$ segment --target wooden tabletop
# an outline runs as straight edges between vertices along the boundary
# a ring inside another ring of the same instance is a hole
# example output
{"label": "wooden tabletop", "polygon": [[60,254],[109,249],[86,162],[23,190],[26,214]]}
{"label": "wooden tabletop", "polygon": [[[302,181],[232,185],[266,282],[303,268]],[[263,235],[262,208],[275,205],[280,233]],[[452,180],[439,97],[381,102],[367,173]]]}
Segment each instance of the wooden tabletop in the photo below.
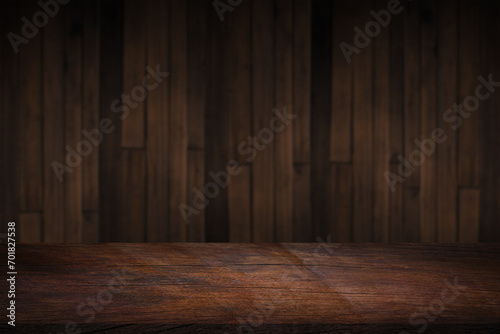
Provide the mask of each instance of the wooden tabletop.
{"label": "wooden tabletop", "polygon": [[[430,245],[404,244],[334,244],[321,242],[316,244],[42,244],[18,245],[16,259],[16,328],[18,332],[35,333],[311,333],[373,333],[377,332],[401,334],[426,332],[457,333],[478,330],[488,333],[500,333],[500,245],[492,244]],[[1,282],[2,308],[5,312],[7,286],[5,280]],[[0,330],[11,329],[4,320]],[[1,245],[2,254],[7,255],[6,246]]]}

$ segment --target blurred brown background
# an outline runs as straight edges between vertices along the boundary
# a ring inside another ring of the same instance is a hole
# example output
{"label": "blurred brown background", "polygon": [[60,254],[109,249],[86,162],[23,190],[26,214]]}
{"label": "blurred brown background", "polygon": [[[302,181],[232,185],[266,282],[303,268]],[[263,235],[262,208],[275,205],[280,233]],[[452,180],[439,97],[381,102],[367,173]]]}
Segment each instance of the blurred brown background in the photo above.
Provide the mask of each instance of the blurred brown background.
{"label": "blurred brown background", "polygon": [[[403,1],[403,9],[347,63],[339,46],[342,41],[354,46],[355,28],[374,20],[369,11],[387,10],[387,1],[348,1],[266,0],[220,1],[227,9],[222,22],[211,0],[73,1],[60,6],[58,13],[15,53],[7,36],[10,31],[21,36],[24,16],[33,23],[33,14],[42,10],[36,1],[9,1],[0,1],[1,49],[0,76],[0,138],[1,148],[0,219],[3,233],[8,221],[17,221],[21,242],[161,242],[165,241],[228,242],[313,242],[318,238],[340,241],[411,242],[500,241],[500,92],[494,92],[455,130],[443,118],[445,111],[474,93],[480,75],[500,82],[500,1]],[[400,155],[407,158],[416,147],[414,140],[429,138],[436,127],[444,129],[448,140],[436,146],[436,151],[391,193],[383,173],[389,170],[397,174]],[[221,172],[231,159],[240,162],[241,174],[231,177],[230,183],[186,224],[178,207],[182,203],[192,206],[193,190],[213,181],[208,172]],[[60,182],[51,166],[54,161],[65,164],[66,145],[74,149],[84,137],[81,130],[93,130],[107,117],[116,128]],[[112,109],[112,102],[143,82],[146,66],[157,67],[171,74],[122,120]],[[250,162],[237,150],[240,144],[270,125],[273,108],[284,109],[297,116]]]}

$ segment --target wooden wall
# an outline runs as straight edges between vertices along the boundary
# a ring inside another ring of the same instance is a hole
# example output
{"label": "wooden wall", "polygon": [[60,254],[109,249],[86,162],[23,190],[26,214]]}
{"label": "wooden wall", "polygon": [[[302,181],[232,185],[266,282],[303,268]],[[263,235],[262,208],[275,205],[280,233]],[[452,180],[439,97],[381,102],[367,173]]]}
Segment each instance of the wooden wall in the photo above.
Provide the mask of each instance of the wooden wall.
{"label": "wooden wall", "polygon": [[[247,0],[225,12],[222,22],[210,0],[70,1],[15,54],[6,36],[8,32],[21,33],[23,15],[30,19],[40,8],[36,1],[0,1],[1,56],[0,69],[0,141],[1,145],[0,206],[1,233],[6,230],[6,221],[16,220],[21,242],[185,242],[304,242],[331,237],[331,241],[419,242],[500,241],[500,91],[494,92],[455,131],[443,117],[447,109],[475,92],[479,74],[500,82],[500,1],[406,1],[402,13],[393,15],[390,24],[347,62],[338,44],[342,42],[353,44],[355,26],[362,27],[373,19],[369,11],[387,9],[387,1]],[[434,128],[443,128],[448,138],[402,183],[398,183],[392,193],[383,174],[387,171],[397,173],[400,155],[407,158],[417,147],[413,141],[429,138]],[[180,202],[192,206],[193,188],[200,189],[231,160],[239,162],[241,170],[215,198],[186,224],[178,208]],[[60,183],[51,165],[55,161],[65,163],[66,145],[75,148],[83,138],[82,130],[93,130],[108,117],[115,128]],[[250,162],[238,151],[238,145],[268,126],[275,108],[282,110],[285,105],[287,112],[298,115]],[[113,102],[143,82],[147,66],[158,67],[171,74],[134,107],[123,121],[112,109]]]}

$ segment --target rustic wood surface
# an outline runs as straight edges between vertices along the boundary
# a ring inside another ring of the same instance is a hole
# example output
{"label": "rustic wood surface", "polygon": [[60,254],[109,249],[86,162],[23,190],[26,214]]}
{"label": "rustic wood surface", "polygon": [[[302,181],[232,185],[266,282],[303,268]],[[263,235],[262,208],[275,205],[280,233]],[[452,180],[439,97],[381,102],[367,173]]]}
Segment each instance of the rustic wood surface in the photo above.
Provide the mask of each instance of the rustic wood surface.
{"label": "rustic wood surface", "polygon": [[[425,327],[425,332],[456,333],[478,330],[488,333],[498,333],[500,329],[500,244],[432,245],[400,244],[336,244],[323,241],[314,244],[45,244],[17,245],[16,328],[18,332],[61,333],[137,333],[277,333],[356,333],[360,332],[415,333]],[[2,305],[6,306],[6,280],[1,280]],[[73,331],[64,331],[68,322],[75,322]],[[6,246],[1,245],[2,254],[6,254]],[[0,330],[8,328],[4,322]]]}

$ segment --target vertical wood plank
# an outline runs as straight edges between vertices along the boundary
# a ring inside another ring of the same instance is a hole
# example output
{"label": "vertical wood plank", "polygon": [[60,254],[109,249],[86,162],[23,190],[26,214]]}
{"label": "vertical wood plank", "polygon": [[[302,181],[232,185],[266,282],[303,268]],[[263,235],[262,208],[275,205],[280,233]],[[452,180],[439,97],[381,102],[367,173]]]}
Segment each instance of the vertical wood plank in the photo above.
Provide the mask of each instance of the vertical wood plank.
{"label": "vertical wood plank", "polygon": [[310,172],[311,152],[311,63],[311,0],[294,0],[293,27],[293,106],[294,112],[297,116],[294,120],[293,127],[293,159],[294,165],[293,188],[293,241],[300,242],[311,240],[311,197],[311,176]]}
{"label": "vertical wood plank", "polygon": [[414,142],[416,139],[420,139],[420,105],[421,101],[420,90],[420,23],[420,2],[406,2],[405,11],[401,14],[405,15],[405,40],[404,47],[405,51],[404,86],[404,162],[398,161],[405,171],[409,171],[409,176],[405,178],[404,210],[405,218],[405,241],[419,241],[420,235],[420,202],[416,194],[419,194],[420,180],[420,167],[414,165],[410,162],[410,154],[414,159],[411,161],[418,161],[418,153],[411,154],[417,147]]}
{"label": "vertical wood plank", "polygon": [[123,187],[122,197],[123,209],[122,207],[123,217],[122,221],[123,227],[123,233],[120,237],[120,242],[145,242],[145,188],[145,151],[134,149],[124,149],[122,153],[121,165],[123,169],[122,180]]}
{"label": "vertical wood plank", "polygon": [[[100,90],[99,83],[99,27],[100,23],[99,8],[98,0],[84,1],[83,16],[84,14],[83,30],[82,83],[83,94],[82,107],[82,129],[86,130],[86,133],[91,133],[90,138],[85,135],[82,136],[82,140],[86,140],[90,142],[94,139],[93,148],[93,152],[83,160],[82,167],[82,207],[84,211],[90,211],[95,212],[99,210],[99,157],[97,141],[96,129],[99,129],[99,94]],[[95,235],[90,239],[98,239],[99,231],[92,228],[83,228],[90,233]]]}
{"label": "vertical wood plank", "polygon": [[293,242],[310,242],[314,239],[311,218],[312,220],[311,203],[311,168],[310,164],[300,164],[296,163],[294,166],[294,174],[293,183],[294,187],[293,202]]}
{"label": "vertical wood plank", "polygon": [[331,69],[332,35],[331,22],[332,10],[330,1],[317,1],[312,3],[311,52],[311,146],[311,172],[312,224],[310,228],[313,235],[309,243],[319,236],[323,236],[328,232],[325,223],[328,219],[328,183],[324,181],[329,179],[329,158],[327,152],[329,152],[330,134],[331,100]]}
{"label": "vertical wood plank", "polygon": [[436,37],[437,15],[434,1],[425,0],[420,2],[421,22],[420,43],[421,75],[420,88],[421,100],[420,104],[421,122],[420,142],[422,143],[418,149],[425,158],[421,168],[421,178],[420,205],[421,203],[420,226],[421,230],[420,237],[422,242],[436,242],[436,209],[437,211],[436,202],[436,145],[432,138],[432,134],[437,125],[436,118],[436,70],[437,72],[435,51],[437,47],[436,42]]}
{"label": "vertical wood plank", "polygon": [[[395,187],[394,191],[391,191],[390,200],[390,212],[389,216],[390,220],[390,242],[406,242],[404,231],[405,231],[404,226],[404,209],[405,189],[403,183],[397,183]],[[398,165],[394,164],[390,164],[390,172],[396,175],[398,174]]]}
{"label": "vertical wood plank", "polygon": [[[354,76],[353,81],[354,86],[353,97],[353,170],[354,179],[353,186],[354,195],[353,230],[353,242],[366,242],[372,240],[373,236],[373,217],[372,213],[373,197],[373,173],[372,169],[373,157],[373,81],[373,42],[367,46],[354,58],[352,63]],[[363,1],[356,9],[354,18],[358,24],[364,24],[370,20],[369,11],[372,9],[370,1]]]}
{"label": "vertical wood plank", "polygon": [[252,242],[251,215],[251,205],[250,201],[251,187],[251,167],[248,165],[241,165],[241,172],[232,178],[229,190],[230,195],[229,198],[229,219],[230,223],[229,228],[229,242]]}
{"label": "vertical wood plank", "polygon": [[330,173],[331,177],[330,195],[329,197],[330,201],[329,204],[330,212],[329,216],[331,228],[327,233],[332,235],[332,242],[352,242],[352,226],[350,223],[352,219],[352,165],[348,164],[332,164]]}
{"label": "vertical wood plank", "polygon": [[[291,242],[293,238],[293,127],[293,121],[290,121],[282,131],[278,130],[275,133],[275,216],[276,232],[275,242]],[[278,108],[286,107],[287,114],[295,114],[293,103],[293,49],[292,28],[293,2],[286,0],[277,0],[275,12],[275,46],[276,50],[275,57],[275,100]]]}
{"label": "vertical wood plank", "polygon": [[[405,51],[404,47],[405,35],[405,19],[404,8],[403,12],[392,16],[390,25],[386,28],[390,30],[390,107],[390,156],[391,158],[390,171],[393,175],[400,175],[398,170],[400,163],[398,156],[404,156],[404,85],[405,77],[404,73],[405,63]],[[390,223],[390,242],[404,242],[404,206],[404,183],[400,182],[396,182],[394,190],[390,194],[390,211],[389,215]]]}
{"label": "vertical wood plank", "polygon": [[[389,219],[390,197],[390,190],[385,179],[384,175],[390,168],[390,62],[390,58],[386,55],[390,54],[390,30],[385,27],[381,27],[381,31],[374,41],[373,58],[374,56],[373,65],[374,72],[373,85],[373,142],[376,143],[373,147],[373,226],[374,232],[373,237],[373,241],[378,242],[388,242],[390,235]],[[387,2],[383,1],[375,1],[374,5],[377,10],[386,6]]]}
{"label": "vertical wood plank", "polygon": [[[18,222],[19,202],[19,177],[18,170],[19,164],[18,148],[13,144],[12,139],[16,140],[19,132],[18,114],[19,102],[19,56],[15,53],[6,35],[11,32],[18,34],[20,33],[19,21],[20,13],[19,2],[1,2],[0,3],[0,11],[2,18],[0,21],[0,27],[3,38],[0,44],[0,91],[2,95],[0,102],[1,111],[0,114],[0,170],[2,170],[0,177],[0,215],[1,222],[0,225],[0,233],[7,233],[8,222]],[[20,49],[27,45],[20,45]]]}
{"label": "vertical wood plank", "polygon": [[[41,62],[42,42],[42,37],[40,32],[39,35],[34,38],[26,45],[21,44],[20,48],[19,59],[19,79],[21,86],[19,101],[19,152],[20,212],[27,212],[42,211],[42,153],[43,149],[42,144],[42,113],[41,109],[42,97],[42,66]],[[38,10],[34,2],[22,1],[22,12],[28,17]],[[8,92],[2,91],[4,95]],[[11,47],[9,52],[13,52]]]}
{"label": "vertical wood plank", "polygon": [[480,207],[480,189],[465,189],[463,188],[459,190],[459,235],[458,242],[479,242]]}
{"label": "vertical wood plank", "polygon": [[119,236],[123,234],[123,226],[120,222],[122,218],[122,198],[119,194],[123,191],[122,184],[123,167],[116,164],[121,160],[121,132],[122,124],[119,118],[120,114],[115,114],[112,110],[112,103],[117,100],[121,103],[121,96],[123,88],[122,81],[123,70],[122,65],[123,60],[122,43],[122,23],[123,7],[121,1],[113,0],[100,1],[101,8],[100,53],[100,95],[99,99],[100,117],[100,125],[104,120],[109,133],[104,134],[104,138],[99,150],[99,167],[100,229],[101,242],[110,242],[119,241]]}
{"label": "vertical wood plank", "polygon": [[[404,158],[406,159],[405,170],[409,168],[413,170],[408,178],[406,176],[405,187],[420,187],[420,168],[412,166],[409,160],[411,154],[416,148],[414,141],[420,138],[420,104],[421,100],[420,91],[420,76],[421,72],[420,65],[420,2],[411,1],[407,1],[403,15],[405,15],[405,41],[404,45],[405,55],[405,65],[404,72],[405,76],[404,83],[404,147],[405,153]],[[415,161],[419,161],[417,156]]]}
{"label": "vertical wood plank", "polygon": [[[273,23],[274,5],[273,1],[256,0],[252,2],[253,7],[252,28],[253,100],[253,128],[254,136],[258,137],[261,129],[268,128],[272,116],[271,112],[275,105],[274,98],[274,28]],[[275,224],[274,217],[275,213],[274,188],[274,143],[268,141],[265,135],[257,139],[256,145],[263,146],[263,150],[259,152],[252,165],[253,179],[252,197],[253,213],[253,242],[273,242],[275,233]],[[263,143],[263,137],[268,144]]]}
{"label": "vertical wood plank", "polygon": [[83,215],[82,238],[82,242],[87,243],[96,243],[100,241],[99,228],[99,211],[83,211]]}
{"label": "vertical wood plank", "polygon": [[146,5],[142,2],[131,0],[127,0],[123,2],[124,9],[123,16],[123,94],[129,97],[130,101],[123,114],[121,146],[127,148],[144,148],[145,106],[144,98],[146,98],[144,89],[140,86],[145,75],[146,40],[145,36],[146,32],[147,24],[144,19],[146,14]]}
{"label": "vertical wood plank", "polygon": [[[146,226],[148,242],[168,242],[168,226],[170,209],[168,203],[169,199],[168,195],[169,183],[168,169],[169,163],[169,146],[168,142],[169,132],[165,129],[169,129],[168,110],[169,112],[168,100],[169,86],[167,82],[162,82],[148,92],[147,101],[147,148],[146,152],[147,166],[147,219]],[[147,64],[153,68],[158,65],[161,71],[168,71],[168,51],[169,3],[161,0],[147,1],[147,22],[148,26],[147,41]],[[150,79],[148,83],[153,87],[157,82]]]}
{"label": "vertical wood plank", "polygon": [[236,160],[242,167],[241,174],[232,176],[228,188],[229,241],[250,242],[252,237],[251,222],[251,164],[247,161],[248,155],[239,153],[240,144],[248,141],[248,137],[252,134],[252,115],[251,108],[252,104],[251,69],[251,2],[242,2],[237,8],[225,21],[224,25],[227,30],[227,40],[225,44],[225,62],[224,73],[227,90],[226,98],[229,131],[228,146],[229,160]]}
{"label": "vertical wood plank", "polygon": [[[82,60],[82,29],[83,25],[82,8],[82,2],[74,2],[69,4],[64,8],[65,26],[64,46],[65,54],[65,69],[64,73],[65,99],[65,137],[66,151],[69,151],[68,147],[76,151],[81,158],[82,163],[92,150],[80,144],[82,137]],[[82,172],[81,163],[79,163],[72,173],[67,175],[64,182],[64,242],[82,242],[82,237],[83,212],[82,207]]]}
{"label": "vertical wood plank", "polygon": [[[187,180],[188,190],[196,189],[203,192],[204,182],[204,150],[190,150],[188,153],[188,178]],[[197,214],[190,216],[187,228],[187,240],[190,242],[205,242],[205,217],[203,209],[199,210],[197,208],[196,203],[200,203],[194,200],[193,200],[186,203],[201,212]],[[194,198],[194,194],[190,192],[190,196]]]}
{"label": "vertical wood plank", "polygon": [[52,165],[55,162],[66,165],[64,145],[65,141],[64,130],[64,108],[65,104],[64,85],[64,14],[62,11],[52,19],[43,31],[43,59],[42,63],[43,71],[43,142],[44,148],[43,152],[44,160],[44,187],[43,228],[43,242],[64,242],[64,215],[65,209],[64,189],[67,178],[72,173],[64,173],[60,182]]}
{"label": "vertical wood plank", "polygon": [[[347,60],[340,45],[344,43],[352,44],[351,40],[354,23],[351,16],[349,14],[353,12],[352,4],[347,1],[335,1],[333,4],[333,34],[332,57],[332,108],[330,138],[330,150],[329,154],[331,162],[350,162],[352,150],[351,145],[352,139],[352,135],[351,131],[352,127],[352,68],[351,63],[352,59]],[[356,58],[356,53],[352,57]]]}
{"label": "vertical wood plank", "polygon": [[405,216],[404,235],[404,242],[420,242],[420,207],[420,198],[419,194],[420,190],[419,188],[404,188],[404,212]]}
{"label": "vertical wood plank", "polygon": [[[205,153],[205,114],[206,92],[206,42],[207,38],[206,29],[206,7],[201,5],[196,1],[188,1],[188,30],[187,59],[188,63],[187,76],[188,130],[188,185],[187,192],[188,200],[187,205],[194,206],[192,199],[195,196],[191,189],[197,189],[203,192],[205,167],[204,157]],[[188,241],[193,242],[203,242],[205,239],[205,215],[203,209],[200,213],[192,217],[188,226]]]}
{"label": "vertical wood plank", "polygon": [[19,214],[19,222],[18,226],[19,234],[19,241],[22,243],[41,243],[42,216],[40,212],[34,213],[23,213]]}
{"label": "vertical wood plank", "polygon": [[440,12],[437,41],[438,50],[437,59],[437,113],[438,127],[444,130],[448,139],[437,147],[437,169],[436,176],[437,198],[437,242],[457,242],[457,133],[451,129],[449,123],[445,121],[444,114],[457,100],[457,63],[458,57],[457,40],[457,0],[440,1],[438,12]]}
{"label": "vertical wood plank", "polygon": [[175,0],[171,2],[170,41],[170,67],[176,70],[169,84],[170,92],[169,129],[170,136],[169,139],[169,151],[170,155],[169,176],[170,211],[169,228],[169,241],[181,242],[186,241],[186,223],[178,210],[179,203],[184,203],[187,199],[187,150],[188,146],[187,117],[187,62],[186,58],[187,44],[187,6],[185,1],[181,0]]}
{"label": "vertical wood plank", "polygon": [[459,83],[459,93],[458,91],[459,104],[463,106],[459,115],[460,123],[458,129],[458,185],[461,187],[475,187],[479,186],[480,169],[480,145],[479,136],[481,132],[480,125],[480,111],[483,107],[480,102],[477,109],[471,108],[470,100],[467,96],[474,96],[475,89],[479,82],[477,78],[481,71],[479,38],[480,34],[479,25],[479,1],[459,1],[458,16],[458,26],[459,42],[458,47],[459,75],[458,79]]}
{"label": "vertical wood plank", "polygon": [[[206,2],[208,42],[207,69],[207,95],[205,125],[205,142],[210,144],[206,145],[205,156],[205,181],[207,186],[212,180],[210,172],[216,173],[224,169],[228,161],[228,111],[224,91],[221,87],[228,88],[223,70],[226,62],[224,48],[227,35],[227,26],[220,21],[219,17],[214,11],[212,3]],[[209,202],[205,210],[206,234],[206,242],[228,242],[228,194],[227,189],[222,189],[212,198],[208,198]]]}
{"label": "vertical wood plank", "polygon": [[[497,110],[500,110],[500,92],[497,87],[490,97],[482,102],[480,114],[483,127],[481,132],[482,148],[480,210],[480,225],[479,242],[500,242],[500,228],[498,223],[500,220],[500,179],[498,176],[500,172],[500,161],[493,152],[500,152],[500,137],[497,132],[500,127],[500,115]],[[481,70],[481,75],[486,78],[491,72],[493,81],[500,81],[500,64],[497,59],[500,59],[500,34],[497,33],[491,34],[480,33],[480,37],[481,57],[484,61]],[[480,14],[481,19],[480,31],[500,31],[500,23],[497,16],[500,15],[500,2],[481,1]]]}

